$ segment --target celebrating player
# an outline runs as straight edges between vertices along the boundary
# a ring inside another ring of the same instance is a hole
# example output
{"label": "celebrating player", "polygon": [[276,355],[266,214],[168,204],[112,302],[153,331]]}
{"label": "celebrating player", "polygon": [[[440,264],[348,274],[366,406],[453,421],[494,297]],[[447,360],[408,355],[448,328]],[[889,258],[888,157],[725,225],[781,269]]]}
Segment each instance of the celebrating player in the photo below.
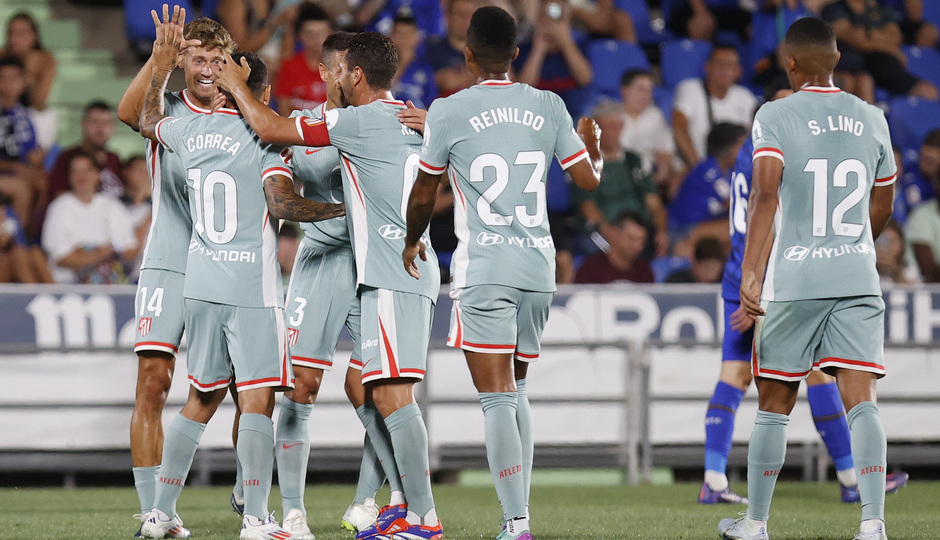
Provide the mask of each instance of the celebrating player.
{"label": "celebrating player", "polygon": [[408,202],[406,246],[402,256],[405,267],[414,278],[422,278],[418,260],[426,260],[426,247],[421,239],[433,213],[437,190],[449,163],[455,199],[455,230],[459,242],[452,263],[454,301],[448,345],[463,349],[485,416],[487,459],[503,511],[504,528],[497,538],[531,540],[527,508],[533,455],[532,418],[524,387],[528,364],[539,357],[541,336],[555,289],[555,254],[546,213],[545,184],[549,161],[553,154],[578,186],[589,191],[597,188],[603,163],[599,148],[597,128],[593,121],[582,118],[576,134],[563,101],[556,94],[509,81],[508,70],[517,53],[515,21],[499,7],[482,7],[472,15],[464,56],[477,84],[450,97],[435,101],[429,110],[418,176]]}
{"label": "celebrating player", "polygon": [[[130,428],[133,471],[142,517],[152,509],[163,444],[162,413],[170,387],[184,325],[183,286],[192,227],[186,191],[186,174],[176,156],[166,153],[157,143],[148,141],[147,152],[148,171],[151,175],[153,204],[150,231],[146,242],[136,296],[137,334],[135,348],[139,361],[135,405]],[[177,117],[209,112],[216,89],[214,79],[223,54],[233,52],[235,44],[226,29],[217,22],[202,17],[185,25],[183,45],[186,49],[181,63],[187,88],[180,92],[165,92],[164,105],[166,114]],[[119,119],[138,132],[141,111],[152,74],[154,59],[150,58],[130,84],[118,106]],[[165,3],[161,19],[152,11],[157,30],[168,25],[183,25],[186,11],[175,5],[171,16]],[[168,532],[172,537],[186,538],[190,533],[180,525]]]}
{"label": "celebrating player", "polygon": [[[216,114],[173,118],[162,115],[163,89],[176,61],[182,32],[178,24],[159,27],[153,53],[153,72],[140,122],[141,133],[177,155],[186,174],[193,228],[183,292],[189,339],[188,370],[192,385],[186,405],[168,428],[153,511],[146,518],[140,532],[144,537],[163,538],[177,523],[176,503],[206,423],[224,398],[234,373],[241,414],[236,451],[244,470],[245,510],[240,538],[269,540],[289,537],[266,511],[273,464],[273,425],[271,419],[275,390],[294,386],[288,359],[281,284],[277,267],[276,220],[315,221],[343,215],[343,205],[308,201],[294,193],[289,163],[290,150],[261,144],[236,110],[223,108]],[[258,98],[267,103],[270,94],[264,62],[252,53],[238,55],[254,67],[248,85]]]}
{"label": "celebrating player", "polygon": [[436,256],[431,250],[429,260],[420,264],[424,277],[416,281],[397,266],[398,256],[403,246],[405,224],[404,211],[418,166],[421,135],[399,121],[398,114],[407,109],[404,103],[393,100],[390,89],[398,64],[397,52],[388,38],[371,31],[353,36],[344,60],[347,69],[340,82],[344,97],[354,107],[327,110],[323,119],[299,117],[293,119],[281,117],[259,102],[244,84],[247,66],[227,62],[218,82],[223,89],[232,93],[249,123],[264,142],[318,147],[332,145],[341,153],[344,195],[351,217],[351,236],[354,249],[361,306],[361,327],[362,381],[370,391],[376,410],[384,421],[402,483],[405,500],[393,500],[382,511],[373,526],[359,532],[356,537],[443,538],[443,532],[435,510],[430,482],[427,430],[414,397],[413,385],[424,377],[432,314],[441,281]]}
{"label": "celebrating player", "polygon": [[[776,479],[785,460],[787,419],[796,399],[799,384],[816,366],[835,375],[847,416],[863,515],[857,540],[886,540],[884,517],[886,438],[875,399],[875,380],[883,375],[884,305],[876,269],[874,241],[891,215],[896,166],[884,113],[833,86],[831,74],[840,57],[831,25],[815,17],[794,21],[785,36],[786,69],[795,95],[763,105],[755,117],[752,136],[754,147],[753,189],[749,199],[747,232],[741,278],[741,301],[748,315],[757,318],[752,365],[759,394],[759,407],[748,451],[748,506],[745,518],[720,520],[719,532],[724,539],[766,539],[769,510]],[[774,227],[769,257],[763,247]]]}

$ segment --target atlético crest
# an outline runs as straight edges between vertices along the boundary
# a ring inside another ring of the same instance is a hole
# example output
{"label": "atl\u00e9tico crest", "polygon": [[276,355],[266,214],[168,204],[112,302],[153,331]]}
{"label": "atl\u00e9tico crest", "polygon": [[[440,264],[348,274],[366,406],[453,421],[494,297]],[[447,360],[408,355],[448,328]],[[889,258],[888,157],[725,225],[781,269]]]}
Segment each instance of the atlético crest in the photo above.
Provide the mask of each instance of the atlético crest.
{"label": "atl\u00e9tico crest", "polygon": [[288,343],[290,347],[296,346],[299,334],[299,330],[295,328],[288,328]]}
{"label": "atl\u00e9tico crest", "polygon": [[151,329],[152,317],[143,317],[139,320],[138,327],[138,332],[141,337],[148,335]]}

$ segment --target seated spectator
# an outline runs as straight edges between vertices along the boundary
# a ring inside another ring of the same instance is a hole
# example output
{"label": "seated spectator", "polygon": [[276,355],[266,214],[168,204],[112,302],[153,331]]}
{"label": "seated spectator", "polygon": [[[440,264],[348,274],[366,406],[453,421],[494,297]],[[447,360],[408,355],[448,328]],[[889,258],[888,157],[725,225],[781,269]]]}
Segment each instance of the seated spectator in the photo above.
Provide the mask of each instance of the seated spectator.
{"label": "seated spectator", "polygon": [[886,7],[892,8],[895,12],[901,15],[901,21],[898,23],[902,34],[904,43],[924,47],[937,47],[940,36],[937,26],[923,19],[923,0],[882,0],[882,4]]}
{"label": "seated spectator", "polygon": [[736,84],[742,73],[738,52],[733,47],[714,45],[705,66],[705,79],[688,79],[677,85],[672,123],[676,145],[680,156],[688,166],[695,166],[705,157],[706,140],[710,131],[719,123],[729,122],[750,128],[757,101],[754,95],[746,88]]}
{"label": "seated spectator", "polygon": [[589,230],[599,232],[606,240],[614,226],[609,223],[626,211],[637,213],[644,223],[652,224],[651,236],[655,239],[655,254],[664,255],[669,247],[666,211],[651,176],[643,170],[639,156],[622,148],[617,139],[623,125],[622,106],[612,101],[604,101],[595,108],[592,115],[601,130],[600,148],[605,162],[600,184],[594,192],[587,192],[572,186],[571,194],[573,202],[579,209]]}
{"label": "seated spectator", "polygon": [[740,6],[747,4],[733,0],[675,0],[670,3],[671,10],[666,18],[669,22],[669,28],[674,34],[692,39],[711,41],[716,37],[716,31],[734,32],[742,42],[748,39],[747,31],[750,25],[751,11]]}
{"label": "seated spectator", "polygon": [[21,99],[23,105],[39,111],[45,110],[55,77],[56,71],[56,62],[53,56],[42,47],[36,22],[29,13],[22,12],[14,15],[8,20],[5,45],[0,50],[0,56],[13,56],[20,59],[25,66],[26,74],[26,92]]}
{"label": "seated spectator", "polygon": [[52,283],[51,277],[45,267],[45,260],[40,249],[35,246],[30,246],[27,242],[24,230],[18,218],[9,205],[9,200],[4,197],[0,196],[0,283],[14,282],[25,283]]}
{"label": "seated spectator", "polygon": [[690,258],[693,247],[701,236],[714,236],[727,245],[729,240],[728,221],[728,209],[730,193],[730,175],[738,152],[748,133],[744,127],[729,123],[720,123],[714,127],[708,137],[708,157],[688,174],[668,208],[670,236],[673,242],[675,254]]}
{"label": "seated spectator", "polygon": [[549,90],[556,93],[564,100],[570,114],[577,119],[585,108],[586,89],[593,79],[593,70],[582,48],[587,45],[586,37],[579,32],[573,32],[571,25],[571,8],[566,4],[561,4],[562,10],[561,17],[557,19],[549,15],[547,8],[551,4],[560,5],[551,1],[545,1],[531,43],[520,44],[520,52],[514,63],[517,72],[517,80],[543,90]]}
{"label": "seated spectator", "polygon": [[28,112],[21,102],[26,88],[26,79],[25,68],[21,60],[15,57],[1,57],[0,62],[0,193],[8,197],[21,224],[29,224],[37,201],[43,196],[46,188],[46,177],[42,167],[44,155],[37,143],[36,133]]}
{"label": "seated spectator", "polygon": [[[904,232],[912,251],[921,276],[925,283],[935,283],[940,282],[940,202],[937,198],[933,198],[914,209],[908,217]],[[935,190],[940,186],[940,180],[935,178],[933,186]]]}
{"label": "seated spectator", "polygon": [[355,20],[356,25],[367,30],[374,30],[387,35],[391,32],[395,17],[404,10],[410,12],[414,18],[422,40],[437,37],[445,36],[448,32],[443,23],[444,19],[441,9],[441,0],[363,0],[356,9]]}
{"label": "seated spectator", "polygon": [[926,136],[918,154],[917,164],[906,165],[901,159],[897,159],[900,152],[895,152],[898,168],[898,178],[895,190],[896,196],[892,218],[903,226],[906,222],[907,218],[914,209],[925,201],[935,198],[937,194],[933,186],[940,178],[940,128],[931,132]]}
{"label": "seated spectator", "polygon": [[669,275],[665,281],[669,283],[719,283],[722,278],[724,267],[727,257],[727,252],[720,240],[713,237],[704,237],[695,242],[694,255],[691,262],[691,266],[687,269],[677,271]]}
{"label": "seated spectator", "polygon": [[[138,246],[144,246],[150,229],[152,208],[151,191],[151,184],[145,156],[141,155],[135,155],[123,163],[123,170],[126,181],[125,191],[120,200],[124,203],[134,229]],[[137,282],[143,253],[140,249],[137,258],[130,265],[129,281]]]}
{"label": "seated spectator", "polygon": [[623,74],[620,91],[623,104],[623,128],[620,132],[619,141],[622,147],[641,156],[644,171],[653,175],[654,180],[658,186],[668,187],[676,173],[673,167],[675,152],[675,144],[671,129],[662,112],[653,101],[653,78],[649,72],[641,70],[630,70]]}
{"label": "seated spectator", "polygon": [[393,83],[392,94],[398,99],[406,102],[411,100],[417,108],[427,109],[433,99],[437,96],[438,92],[433,69],[421,58],[416,55],[422,39],[415,19],[408,11],[404,11],[395,17],[389,37],[397,49],[399,57],[399,66]]}
{"label": "seated spectator", "polygon": [[[297,14],[297,7],[277,8],[278,0],[220,0],[216,8],[216,19],[225,26],[240,51],[256,52],[265,60],[270,74],[277,73],[281,59],[287,57],[292,53],[293,39],[288,34],[288,30]],[[284,5],[294,5],[290,1]]]}
{"label": "seated spectator", "polygon": [[81,123],[82,138],[78,145],[62,152],[58,157],[49,176],[49,200],[55,199],[60,194],[70,190],[68,175],[68,165],[75,154],[83,153],[94,157],[101,171],[101,190],[115,197],[120,197],[125,189],[122,170],[122,163],[118,155],[108,150],[107,145],[114,133],[115,127],[114,111],[110,105],[101,101],[95,101],[86,105]]}
{"label": "seated spectator", "polygon": [[[576,25],[583,28],[593,36],[605,37],[637,44],[637,37],[633,21],[629,14],[613,0],[597,0],[593,2],[584,2],[572,3],[572,17]],[[560,13],[560,5],[568,2],[564,0],[557,0],[558,8],[552,8],[556,13]]]}
{"label": "seated spectator", "polygon": [[279,113],[283,116],[288,116],[293,110],[314,109],[327,100],[326,85],[320,75],[319,69],[323,41],[332,33],[333,29],[326,13],[322,8],[311,2],[304,2],[299,8],[294,24],[294,35],[301,45],[301,50],[284,62],[280,69],[274,91]]}
{"label": "seated spectator", "polygon": [[108,194],[99,192],[101,169],[94,157],[83,153],[73,154],[68,166],[71,191],[62,194],[49,205],[42,235],[42,246],[49,257],[50,268],[56,283],[128,283],[125,265],[133,261],[137,253],[137,242],[129,215],[123,204],[116,198]]}
{"label": "seated spectator", "polygon": [[913,265],[908,264],[906,244],[903,230],[899,224],[892,219],[886,225],[879,237],[875,240],[876,262],[876,267],[882,283],[910,284],[919,282],[919,277]]}
{"label": "seated spectator", "polygon": [[928,81],[919,79],[910,73],[905,66],[906,58],[901,48],[902,36],[898,23],[900,18],[893,10],[881,6],[874,0],[837,0],[822,10],[822,17],[833,25],[842,57],[836,67],[836,73],[850,83],[844,89],[869,102],[874,102],[874,95],[868,95],[868,90],[853,89],[852,78],[860,74],[870,74],[876,86],[883,88],[893,95],[907,95],[935,100],[940,96],[936,87]]}
{"label": "seated spectator", "polygon": [[439,36],[426,41],[425,59],[434,71],[435,79],[440,97],[445,97],[474,84],[475,80],[466,66],[463,52],[466,45],[466,36],[472,15],[480,4],[477,0],[446,0],[445,9],[447,31],[446,36]]}
{"label": "seated spectator", "polygon": [[600,284],[625,281],[639,283],[654,283],[654,275],[649,263],[641,258],[647,239],[647,228],[640,215],[627,211],[617,218],[608,233],[609,251],[596,253],[587,258],[577,272],[574,282],[585,284],[591,283]]}

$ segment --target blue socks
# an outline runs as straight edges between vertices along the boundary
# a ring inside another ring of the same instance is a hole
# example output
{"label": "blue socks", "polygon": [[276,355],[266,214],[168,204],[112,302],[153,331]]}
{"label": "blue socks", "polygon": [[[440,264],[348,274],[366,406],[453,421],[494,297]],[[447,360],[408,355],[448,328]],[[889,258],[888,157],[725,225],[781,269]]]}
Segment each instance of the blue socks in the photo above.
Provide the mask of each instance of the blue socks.
{"label": "blue socks", "polygon": [[837,384],[833,382],[819,385],[807,386],[807,395],[815,425],[827,448],[837,471],[843,471],[853,468],[853,462],[849,429]]}
{"label": "blue socks", "polygon": [[262,414],[250,413],[243,413],[240,420],[236,448],[238,459],[242,465],[244,476],[243,480],[245,503],[245,514],[264,520],[268,515],[267,503],[271,487],[272,472],[274,460],[273,446],[274,442],[274,429],[272,419]]}
{"label": "blue socks", "polygon": [[705,470],[718,472],[723,475],[726,473],[728,458],[732,445],[732,439],[736,412],[744,395],[744,391],[719,380],[709,403],[705,420]]}
{"label": "blue socks", "polygon": [[485,419],[485,439],[488,463],[498,497],[502,507],[505,521],[525,515],[526,486],[523,471],[523,455],[518,425],[516,418],[518,397],[516,391],[503,393],[478,393]]}
{"label": "blue socks", "polygon": [[748,500],[747,517],[756,520],[764,521],[768,519],[770,506],[776,481],[785,459],[786,449],[786,428],[789,418],[785,415],[758,410],[756,415],[755,426],[750,439],[748,451]]}
{"label": "blue socks", "polygon": [[163,449],[163,453],[153,506],[172,518],[176,513],[176,504],[192,464],[193,458],[206,425],[190,420],[179,414],[173,420],[166,429]]}
{"label": "blue socks", "polygon": [[285,517],[290,509],[304,510],[304,491],[310,447],[309,440],[308,420],[315,405],[297,403],[283,396],[280,403],[280,411],[276,433],[275,454],[278,470],[278,481],[282,497],[283,513]]}
{"label": "blue socks", "polygon": [[873,519],[884,520],[884,511],[886,472],[886,439],[879,411],[874,402],[866,401],[855,406],[848,413],[848,424],[851,430],[851,445],[855,460],[855,466],[862,509],[862,520]]}
{"label": "blue socks", "polygon": [[430,480],[427,431],[419,408],[416,403],[411,403],[392,413],[384,419],[390,436],[394,457],[401,475],[401,480],[409,510],[421,517],[427,516],[434,506]]}
{"label": "blue socks", "polygon": [[154,506],[154,502],[156,486],[156,477],[159,472],[159,466],[153,466],[149,467],[134,467],[133,470],[134,481],[140,504],[141,514],[145,514],[151,511]]}

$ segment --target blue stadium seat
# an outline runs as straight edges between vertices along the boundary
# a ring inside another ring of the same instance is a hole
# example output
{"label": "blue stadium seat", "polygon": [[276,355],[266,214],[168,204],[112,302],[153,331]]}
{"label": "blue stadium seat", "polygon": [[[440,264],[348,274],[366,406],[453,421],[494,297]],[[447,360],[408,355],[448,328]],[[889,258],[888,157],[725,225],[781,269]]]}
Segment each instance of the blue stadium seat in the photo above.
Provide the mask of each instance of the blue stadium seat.
{"label": "blue stadium seat", "polygon": [[711,50],[711,44],[704,41],[685,39],[668,41],[663,45],[661,61],[663,83],[673,89],[682,79],[704,76],[704,65]]}
{"label": "blue stadium seat", "polygon": [[908,59],[907,67],[912,74],[920,78],[928,80],[936,86],[940,88],[940,53],[937,49],[913,46],[904,46],[903,50]]}
{"label": "blue stadium seat", "polygon": [[922,2],[923,6],[923,15],[922,13],[923,20],[930,22],[937,26],[940,26],[940,2],[933,0],[926,0]]}
{"label": "blue stadium seat", "polygon": [[176,0],[169,2],[162,0],[124,0],[125,28],[127,37],[133,48],[138,55],[144,57],[149,56],[155,36],[154,24],[150,12],[155,9],[158,14],[162,14],[162,8],[163,4],[177,5],[186,9],[188,20],[192,20],[197,14],[190,0]]}
{"label": "blue stadium seat", "polygon": [[898,145],[903,151],[919,149],[924,139],[929,132],[940,127],[940,103],[933,101],[909,97],[897,97],[890,102],[890,112],[888,119],[893,143]]}
{"label": "blue stadium seat", "polygon": [[599,40],[591,43],[588,48],[588,57],[593,69],[593,95],[598,96],[605,95],[619,100],[620,80],[624,72],[633,69],[641,69],[648,70],[650,66],[649,61],[644,51],[638,46],[629,42],[616,40]]}
{"label": "blue stadium seat", "polygon": [[653,95],[654,103],[660,108],[664,115],[667,122],[671,125],[674,96],[674,90],[664,86],[655,86],[653,89]]}
{"label": "blue stadium seat", "polygon": [[670,37],[670,33],[663,28],[654,28],[646,0],[615,0],[615,7],[629,14],[635,29],[638,41],[642,44],[647,45],[655,45],[661,43]]}

